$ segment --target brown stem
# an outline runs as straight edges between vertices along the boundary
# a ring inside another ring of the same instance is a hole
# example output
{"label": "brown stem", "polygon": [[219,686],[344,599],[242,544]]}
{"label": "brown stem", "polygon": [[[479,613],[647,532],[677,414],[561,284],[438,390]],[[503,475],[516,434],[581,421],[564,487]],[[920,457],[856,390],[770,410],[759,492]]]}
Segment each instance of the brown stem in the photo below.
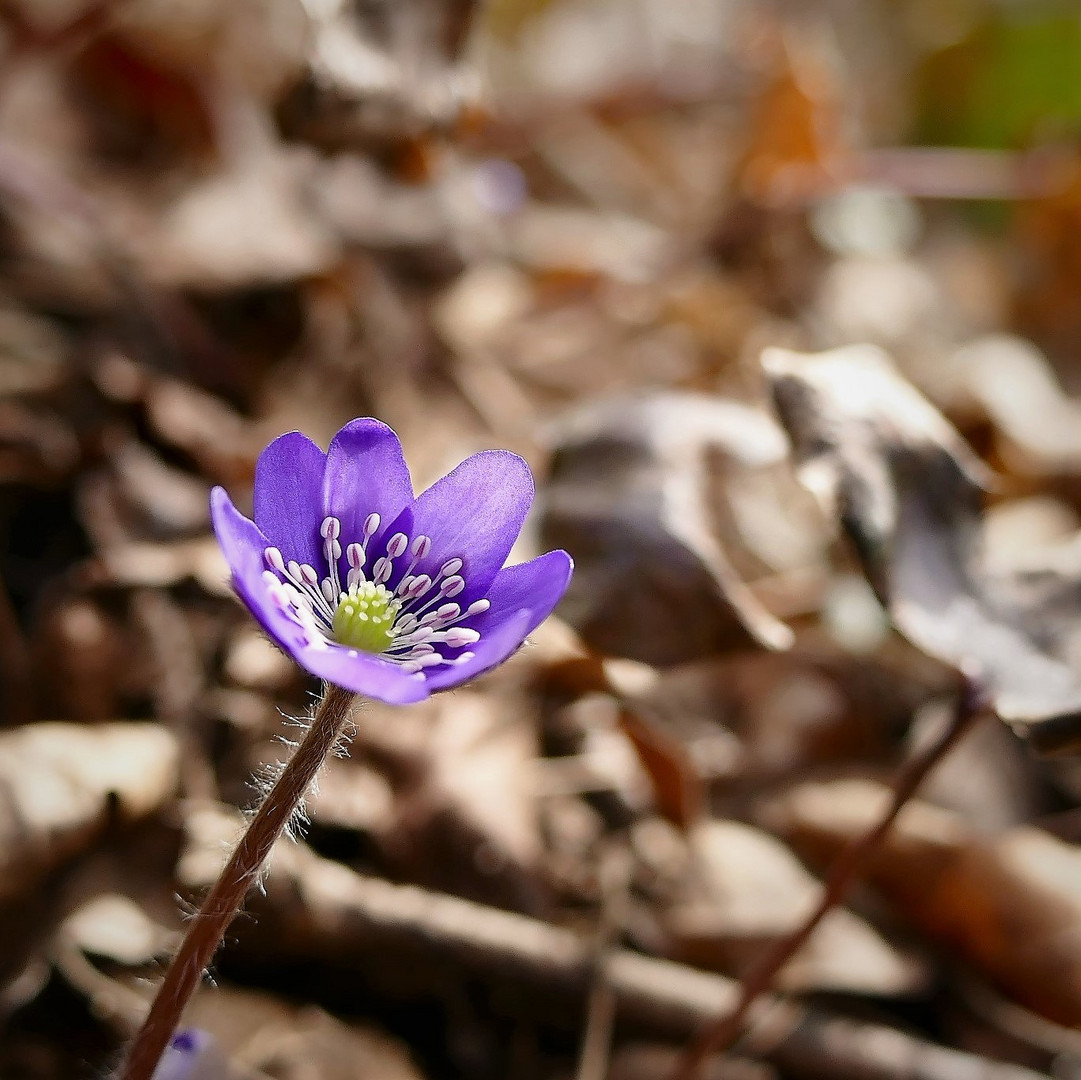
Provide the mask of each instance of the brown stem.
{"label": "brown stem", "polygon": [[167,1045],[224,934],[256,880],[262,866],[338,738],[348,716],[353,694],[329,684],[304,738],[264,800],[229,861],[192,922],[131,1047],[119,1080],[150,1080]]}
{"label": "brown stem", "polygon": [[882,818],[864,834],[851,842],[838,856],[831,867],[819,904],[797,929],[768,949],[742,978],[740,995],[735,1007],[702,1030],[681,1058],[670,1080],[698,1080],[705,1062],[711,1055],[728,1049],[739,1036],[754,1005],[769,988],[780,970],[806,942],[824,917],[842,901],[868,858],[880,844],[899,814],[932,769],[976,719],[988,710],[983,688],[972,678],[964,677],[961,691],[949,724],[938,738],[908,761],[895,778],[890,804]]}

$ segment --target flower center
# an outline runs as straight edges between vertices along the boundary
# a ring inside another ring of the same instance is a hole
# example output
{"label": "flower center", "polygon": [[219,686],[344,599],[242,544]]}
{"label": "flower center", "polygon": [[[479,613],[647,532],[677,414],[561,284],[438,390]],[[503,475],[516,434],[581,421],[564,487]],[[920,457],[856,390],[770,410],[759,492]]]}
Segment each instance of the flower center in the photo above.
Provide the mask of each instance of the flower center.
{"label": "flower center", "polygon": [[338,643],[367,652],[377,654],[385,651],[394,640],[394,625],[403,604],[383,585],[364,582],[352,585],[340,601],[334,614],[332,626],[333,637]]}
{"label": "flower center", "polygon": [[[326,570],[322,576],[314,566],[286,560],[279,549],[269,546],[264,552],[266,567],[263,578],[272,601],[302,629],[310,647],[321,648],[334,645],[373,654],[420,679],[427,668],[468,663],[475,654],[460,650],[479,641],[482,634],[462,623],[489,610],[489,600],[477,599],[464,608],[452,600],[466,590],[462,558],[454,557],[423,571],[432,548],[432,538],[422,534],[411,539],[403,532],[394,533],[382,546],[385,552],[368,565],[373,552],[369,550],[380,527],[380,516],[373,512],[364,521],[359,541],[341,544],[341,520],[328,515],[319,527]],[[348,567],[344,584],[339,573],[343,553]],[[396,559],[405,564],[404,572],[395,570]]]}

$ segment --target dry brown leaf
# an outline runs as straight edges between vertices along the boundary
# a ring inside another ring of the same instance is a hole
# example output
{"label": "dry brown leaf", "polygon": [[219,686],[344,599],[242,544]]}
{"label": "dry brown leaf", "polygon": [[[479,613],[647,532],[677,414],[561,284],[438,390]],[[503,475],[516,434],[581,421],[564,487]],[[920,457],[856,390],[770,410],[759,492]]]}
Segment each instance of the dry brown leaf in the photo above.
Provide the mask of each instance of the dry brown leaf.
{"label": "dry brown leaf", "polygon": [[705,787],[699,771],[687,747],[669,732],[629,709],[619,709],[619,725],[633,746],[642,766],[649,778],[655,807],[661,816],[686,830],[701,818],[706,799]]}
{"label": "dry brown leaf", "polygon": [[282,108],[285,128],[307,141],[335,148],[355,148],[383,142],[398,143],[453,124],[474,94],[473,80],[460,54],[477,6],[472,0],[425,0],[402,6],[378,0],[366,6],[332,0],[318,5],[307,5],[311,35],[304,78]]}
{"label": "dry brown leaf", "polygon": [[175,740],[165,729],[153,724],[116,723],[94,727],[51,723],[36,724],[0,735],[0,900],[6,901],[34,887],[49,872],[95,843],[112,821],[134,821],[158,810],[175,792],[178,776],[178,752]]}
{"label": "dry brown leaf", "polygon": [[788,647],[792,633],[760,604],[734,572],[717,538],[711,515],[711,459],[716,455],[750,468],[773,464],[784,453],[780,434],[765,415],[739,404],[687,393],[665,393],[618,399],[587,408],[566,422],[559,435],[541,523],[544,546],[567,548],[576,559],[576,572],[562,610],[587,643],[600,652],[657,664],[672,664],[756,643],[773,648]]}
{"label": "dry brown leaf", "polygon": [[944,367],[947,384],[942,387],[949,399],[962,407],[975,408],[996,426],[1003,456],[1012,470],[1023,475],[1075,475],[1081,465],[1081,402],[1066,395],[1045,355],[1031,342],[1009,334],[994,334],[971,341],[956,351]]}
{"label": "dry brown leaf", "polygon": [[[358,757],[375,764],[389,780],[393,791],[392,807],[381,818],[385,827],[376,839],[397,875],[415,882],[513,909],[535,911],[543,904],[544,890],[540,873],[541,844],[532,783],[532,766],[537,754],[534,731],[517,709],[504,705],[496,696],[461,690],[405,712],[371,704],[357,735]],[[343,817],[327,805],[327,798],[349,799],[346,777],[339,775],[318,806],[321,813]],[[371,792],[371,783],[358,773],[356,782]]]}
{"label": "dry brown leaf", "polygon": [[[689,886],[684,896],[667,911],[665,921],[677,959],[737,975],[768,945],[798,927],[818,901],[821,886],[782,843],[756,828],[733,821],[712,820],[699,825],[690,835],[699,873],[699,887]],[[862,918],[843,908],[829,914],[804,948],[782,970],[778,984],[789,990],[829,990],[887,996],[910,993],[918,989],[922,975],[916,965],[902,956]]]}
{"label": "dry brown leaf", "polygon": [[211,1034],[237,1070],[237,1080],[245,1080],[251,1074],[282,1080],[403,1080],[421,1080],[421,1074],[411,1060],[405,1045],[370,1027],[348,1025],[313,1006],[296,1007],[270,995],[221,987],[214,988],[198,996],[190,1008],[189,1023]]}
{"label": "dry brown leaf", "polygon": [[981,545],[981,490],[989,473],[947,421],[894,370],[885,354],[872,346],[854,346],[813,356],[772,348],[763,357],[780,417],[790,433],[800,480],[828,506],[852,541],[867,577],[900,630],[918,647],[948,663],[969,667],[988,684],[998,714],[1042,751],[1058,752],[1081,744],[1081,546],[1075,545],[1005,570],[987,565]]}
{"label": "dry brown leaf", "polygon": [[[606,1080],[668,1080],[679,1060],[679,1053],[677,1049],[660,1044],[644,1043],[634,1043],[618,1050],[613,1057]],[[704,1080],[774,1080],[777,1074],[771,1066],[759,1061],[728,1055],[717,1055],[707,1063],[702,1074]]]}
{"label": "dry brown leaf", "polygon": [[[871,857],[864,879],[913,925],[967,963],[1024,1006],[1069,1027],[1081,1024],[1081,941],[1076,930],[1081,923],[1081,850],[1032,827],[1017,827],[990,839],[976,835],[957,814],[919,802],[908,806],[880,848]],[[885,786],[873,781],[844,780],[801,785],[767,804],[762,816],[771,829],[784,837],[802,857],[817,867],[826,867],[843,847],[878,821],[890,796]]]}

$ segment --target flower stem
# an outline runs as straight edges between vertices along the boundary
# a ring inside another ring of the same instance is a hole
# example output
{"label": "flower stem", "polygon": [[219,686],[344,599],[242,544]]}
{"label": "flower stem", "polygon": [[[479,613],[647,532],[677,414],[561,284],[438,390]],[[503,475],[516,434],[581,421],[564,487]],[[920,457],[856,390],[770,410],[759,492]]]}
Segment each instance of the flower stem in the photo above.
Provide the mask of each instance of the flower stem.
{"label": "flower stem", "polygon": [[131,1046],[119,1076],[120,1080],[150,1080],[164,1051],[225,932],[259,874],[266,859],[340,735],[350,711],[353,694],[329,683],[305,736],[260,807],[190,927]]}

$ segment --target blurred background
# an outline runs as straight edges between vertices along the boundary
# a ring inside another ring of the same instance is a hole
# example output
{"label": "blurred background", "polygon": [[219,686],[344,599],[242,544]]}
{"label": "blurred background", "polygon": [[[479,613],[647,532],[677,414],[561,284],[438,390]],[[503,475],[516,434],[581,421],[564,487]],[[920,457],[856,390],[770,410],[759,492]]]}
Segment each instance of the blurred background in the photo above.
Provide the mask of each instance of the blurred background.
{"label": "blurred background", "polygon": [[[758,359],[766,346],[808,353],[861,343],[887,350],[900,404],[913,385],[960,430],[993,478],[978,522],[981,565],[1009,574],[1043,551],[1037,574],[1076,558],[1081,509],[1081,8],[1074,0],[164,0],[0,0],[0,1077],[40,1080],[104,1077],[145,1010],[156,977],[257,794],[251,778],[276,761],[316,686],[267,643],[233,597],[209,526],[208,491],[221,483],[247,508],[256,455],[278,433],[299,428],[324,445],[345,420],[373,414],[399,431],[419,490],[475,450],[500,445],[524,454],[538,476],[538,507],[513,558],[564,545],[580,565],[568,600],[512,662],[475,684],[408,710],[373,705],[360,715],[351,755],[328,766],[301,842],[281,846],[265,889],[236,924],[191,1017],[222,1055],[196,1075],[299,1080],[665,1080],[681,1046],[760,950],[800,922],[835,851],[872,821],[891,771],[940,727],[956,683],[950,667],[895,632],[834,519],[797,482]],[[926,1077],[1079,1075],[1081,1051],[1081,772],[1073,758],[1040,759],[1005,725],[984,721],[937,771],[858,889],[782,972],[779,988],[800,1002],[801,1031],[749,1042],[711,1065],[710,1077],[794,1080]],[[1052,628],[1033,599],[1025,617],[1058,642],[1078,621],[1081,577],[1064,569],[1068,587]],[[595,974],[610,955],[661,964],[615,988]],[[508,911],[559,930],[531,952],[529,923],[500,922]]]}

